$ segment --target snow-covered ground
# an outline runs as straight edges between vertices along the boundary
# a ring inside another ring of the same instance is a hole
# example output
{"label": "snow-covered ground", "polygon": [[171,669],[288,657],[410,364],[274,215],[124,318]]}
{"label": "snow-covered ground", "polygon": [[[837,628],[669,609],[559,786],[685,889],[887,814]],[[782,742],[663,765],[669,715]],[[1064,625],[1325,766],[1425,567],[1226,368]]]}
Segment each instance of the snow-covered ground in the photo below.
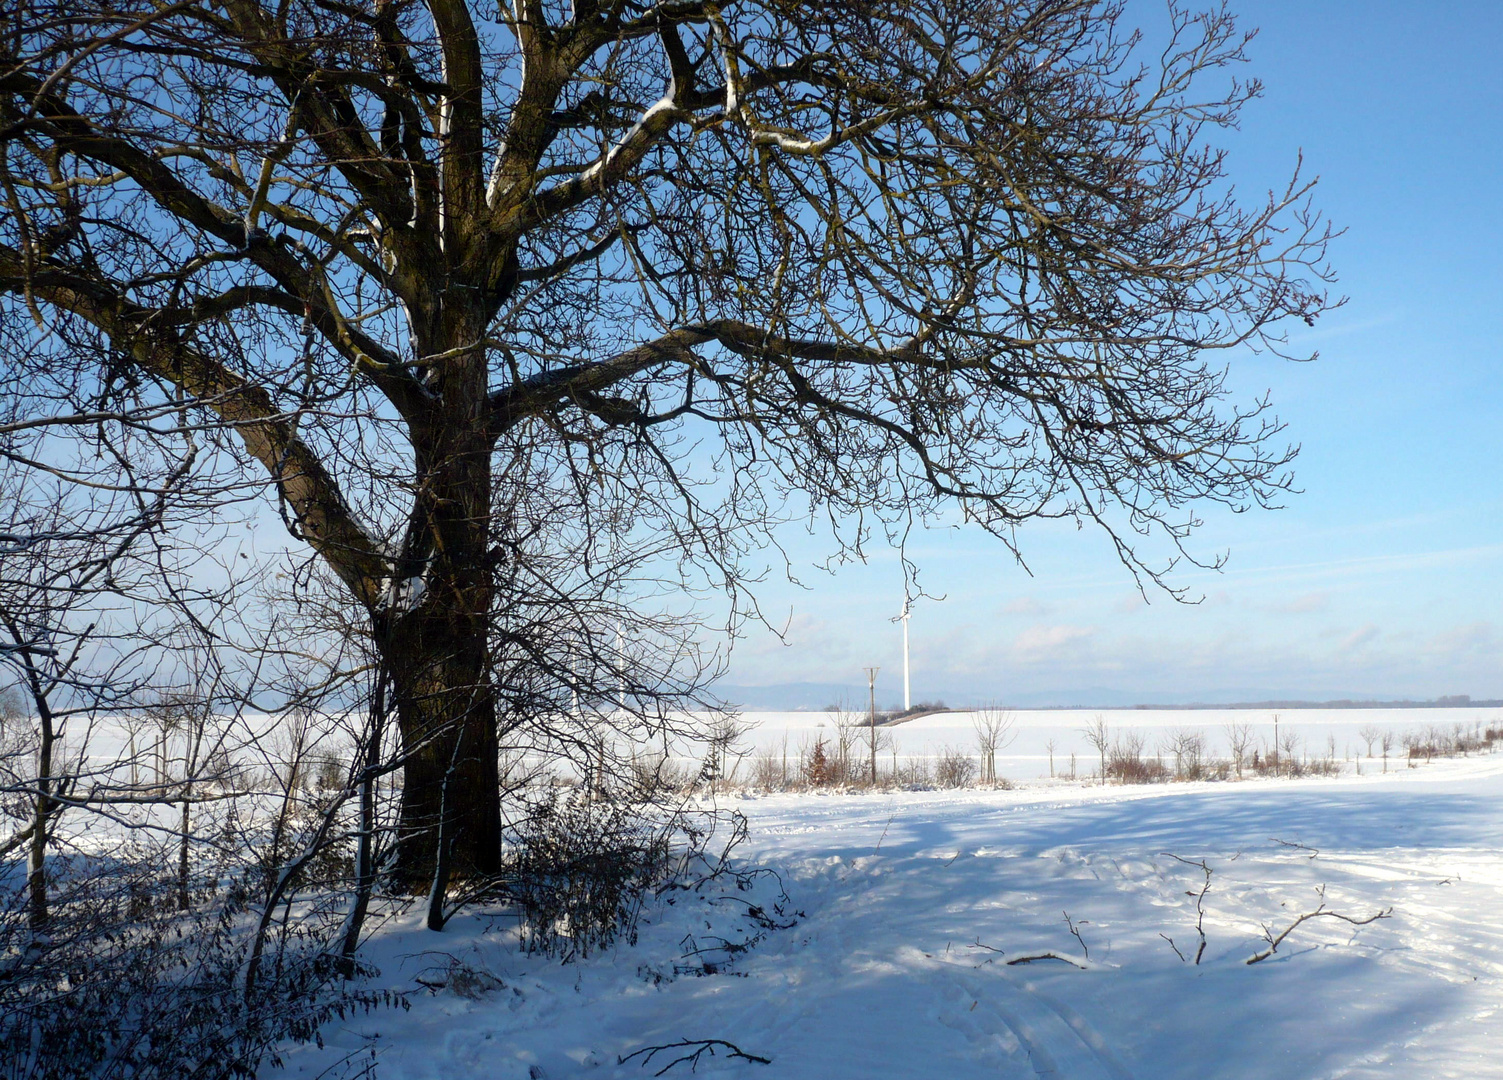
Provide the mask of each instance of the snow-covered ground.
{"label": "snow-covered ground", "polygon": [[[695,1075],[791,1080],[839,1078],[1057,1078],[1107,1080],[1503,1077],[1503,754],[1439,762],[1389,775],[1127,788],[1039,783],[1013,790],[774,796],[730,800],[751,822],[744,861],[776,870],[788,895],[779,914],[777,879],[670,894],[649,907],[639,942],[568,964],[517,952],[504,922],[479,912],[457,918],[442,935],[420,931],[416,913],[388,921],[367,951],[382,973],[372,984],[411,991],[412,1010],[376,1010],[327,1027],[324,1048],[296,1047],[270,1076],[314,1077],[348,1056],[335,1075],[373,1060],[382,1078],[648,1078],[683,1052],[617,1063],[635,1050],[684,1040],[723,1039],[771,1064],[702,1055]],[[1322,902],[1357,919],[1392,908],[1391,917],[1360,927],[1322,917],[1299,926],[1264,963],[1246,964],[1277,932]],[[1170,855],[1207,864],[1204,956],[1197,966],[1196,902],[1205,874]],[[1049,951],[1078,962],[1045,959],[1010,967],[1006,961]],[[687,1061],[665,1075],[688,1075]]]}

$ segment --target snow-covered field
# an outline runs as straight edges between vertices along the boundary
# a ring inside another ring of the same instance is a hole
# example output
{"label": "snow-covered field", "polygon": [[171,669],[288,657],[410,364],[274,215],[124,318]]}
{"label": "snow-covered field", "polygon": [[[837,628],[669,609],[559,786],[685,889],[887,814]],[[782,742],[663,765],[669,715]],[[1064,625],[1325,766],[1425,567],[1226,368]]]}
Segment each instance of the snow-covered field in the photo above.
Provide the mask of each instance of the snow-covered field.
{"label": "snow-covered field", "polygon": [[[1380,760],[1367,761],[1363,729],[1393,732],[1392,755],[1403,756],[1402,736],[1435,727],[1445,732],[1482,726],[1503,727],[1503,710],[1471,708],[1384,709],[1220,710],[1018,710],[1007,713],[1012,722],[1011,741],[998,751],[997,775],[1016,781],[1050,776],[1050,742],[1055,774],[1069,775],[1073,753],[1078,776],[1097,771],[1097,750],[1085,739],[1084,727],[1100,717],[1113,740],[1130,733],[1142,737],[1144,754],[1152,755],[1177,732],[1201,732],[1211,757],[1230,758],[1227,727],[1244,724],[1251,726],[1254,746],[1264,755],[1274,742],[1274,716],[1279,716],[1279,742],[1292,733],[1300,744],[1296,755],[1322,759],[1332,754],[1352,772],[1383,768]],[[895,751],[900,764],[932,758],[948,747],[976,754],[974,714],[967,711],[933,714],[879,730],[887,745],[880,751],[879,766],[886,771]],[[748,753],[740,768],[745,775],[757,753],[781,755],[786,747],[790,760],[797,761],[798,751],[820,737],[833,742],[838,722],[835,713],[801,712],[748,712],[740,719],[747,731],[741,741]],[[860,724],[864,715],[857,713],[846,716]]]}
{"label": "snow-covered field", "polygon": [[[372,1061],[385,1079],[650,1077],[683,1052],[617,1063],[637,1049],[687,1040],[722,1039],[771,1064],[702,1055],[695,1075],[793,1080],[839,1078],[1059,1078],[1102,1080],[1503,1077],[1503,754],[1445,761],[1388,775],[1126,788],[1043,783],[1012,790],[777,796],[730,800],[751,822],[744,861],[776,870],[788,895],[779,914],[777,880],[764,874],[744,893],[725,883],[699,893],[676,891],[649,907],[639,942],[568,964],[517,952],[503,921],[478,912],[455,919],[443,934],[421,932],[417,913],[387,922],[367,951],[382,973],[373,983],[411,991],[412,1010],[379,1010],[330,1025],[323,1048],[295,1047],[268,1077],[335,1075]],[[1390,909],[1392,916],[1359,928],[1328,917],[1305,922],[1264,963],[1245,963],[1276,933],[1322,902],[1357,919]],[[1171,853],[1211,868],[1203,903],[1206,949],[1197,966],[1196,899],[1206,876]],[[1049,951],[1079,963],[1048,959],[1010,966],[1006,961]],[[664,1075],[688,1075],[687,1061]]]}

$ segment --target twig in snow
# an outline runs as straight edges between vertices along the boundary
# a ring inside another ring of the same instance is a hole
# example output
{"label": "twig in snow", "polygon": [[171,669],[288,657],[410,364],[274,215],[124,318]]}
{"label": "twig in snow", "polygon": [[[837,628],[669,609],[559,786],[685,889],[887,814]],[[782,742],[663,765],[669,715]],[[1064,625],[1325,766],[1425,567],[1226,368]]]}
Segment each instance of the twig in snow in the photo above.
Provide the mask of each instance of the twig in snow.
{"label": "twig in snow", "polygon": [[1269,943],[1269,947],[1250,957],[1245,963],[1249,965],[1259,962],[1274,954],[1277,948],[1291,932],[1306,921],[1319,917],[1331,917],[1359,927],[1392,916],[1392,907],[1386,908],[1366,918],[1356,918],[1326,908],[1324,898],[1325,885],[1321,885],[1317,890],[1321,902],[1315,910],[1300,915],[1284,930],[1275,935],[1270,927],[1264,924],[1264,937]]}
{"label": "twig in snow", "polygon": [[[1186,865],[1202,869],[1204,876],[1204,882],[1199,892],[1187,891],[1186,895],[1196,898],[1197,921],[1196,926],[1199,942],[1193,962],[1198,966],[1202,958],[1207,945],[1207,940],[1203,929],[1204,911],[1204,899],[1210,888],[1212,871],[1205,860],[1190,860],[1169,852],[1162,852],[1161,855],[1172,858]],[[1183,962],[1186,958],[1172,940],[1161,932],[1160,936],[1165,938]]]}
{"label": "twig in snow", "polygon": [[1004,955],[1004,951],[980,942],[979,937],[969,947],[982,949],[986,951],[1000,955]]}
{"label": "twig in snow", "polygon": [[1289,842],[1276,837],[1270,837],[1271,840],[1283,846],[1310,852],[1308,858],[1313,859],[1318,856],[1320,850],[1297,842]]}
{"label": "twig in snow", "polygon": [[[1069,915],[1067,910],[1062,913],[1071,933],[1077,940],[1081,944],[1083,953],[1086,959],[1089,960],[1089,952],[1088,947],[1078,929],[1076,922]],[[1087,920],[1081,920],[1080,925],[1088,925]]]}
{"label": "twig in snow", "polygon": [[699,1039],[649,1047],[645,1047],[625,1056],[618,1056],[618,1065],[624,1064],[639,1056],[643,1056],[642,1065],[647,1066],[658,1052],[694,1048],[693,1052],[687,1052],[676,1058],[656,1072],[654,1076],[662,1076],[677,1064],[688,1062],[691,1066],[691,1072],[696,1070],[700,1057],[707,1052],[713,1057],[717,1046],[724,1048],[732,1059],[738,1058],[756,1063],[771,1064],[771,1059],[745,1052],[730,1042],[719,1039]]}

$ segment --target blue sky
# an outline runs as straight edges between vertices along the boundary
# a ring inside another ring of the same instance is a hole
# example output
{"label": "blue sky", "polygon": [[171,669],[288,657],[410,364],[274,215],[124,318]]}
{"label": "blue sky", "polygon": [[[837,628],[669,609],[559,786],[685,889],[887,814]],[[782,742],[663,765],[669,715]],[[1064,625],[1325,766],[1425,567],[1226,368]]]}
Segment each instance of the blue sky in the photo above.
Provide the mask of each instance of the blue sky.
{"label": "blue sky", "polygon": [[[1180,575],[1205,601],[1188,607],[1154,594],[1145,605],[1103,536],[1058,523],[1034,526],[1020,535],[1031,578],[988,539],[964,530],[927,532],[910,547],[930,594],[913,615],[914,695],[1083,703],[1109,692],[1142,701],[1239,699],[1245,694],[1503,697],[1503,222],[1503,4],[1239,0],[1242,23],[1259,28],[1248,71],[1265,82],[1265,97],[1247,108],[1241,131],[1227,135],[1233,177],[1250,199],[1283,182],[1302,149],[1307,171],[1320,177],[1316,203],[1346,232],[1331,254],[1349,303],[1296,341],[1321,352],[1318,363],[1296,365],[1261,356],[1238,366],[1234,381],[1249,392],[1269,390],[1301,453],[1296,469],[1301,492],[1277,513],[1208,516],[1196,550],[1230,553],[1226,572]],[[900,632],[889,620],[902,602],[897,558],[879,553],[868,564],[802,574],[806,589],[771,581],[760,593],[766,611],[790,618],[787,645],[759,630],[737,645],[728,684],[810,682],[864,685],[863,665],[880,663],[889,701],[900,684]],[[792,554],[807,565],[826,553],[823,544],[789,533]],[[1139,17],[1162,20],[1162,7],[1144,2]]]}

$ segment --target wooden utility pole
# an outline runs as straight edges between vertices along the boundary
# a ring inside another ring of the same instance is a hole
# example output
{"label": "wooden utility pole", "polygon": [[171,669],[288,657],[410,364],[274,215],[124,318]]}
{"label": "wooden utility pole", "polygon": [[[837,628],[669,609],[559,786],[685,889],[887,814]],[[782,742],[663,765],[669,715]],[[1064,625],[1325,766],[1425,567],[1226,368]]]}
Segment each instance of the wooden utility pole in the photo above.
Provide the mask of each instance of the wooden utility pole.
{"label": "wooden utility pole", "polygon": [[876,675],[880,669],[876,666],[865,668],[868,677],[869,691],[869,737],[870,761],[869,782],[871,786],[875,787],[877,780],[876,753],[877,743],[874,685]]}

